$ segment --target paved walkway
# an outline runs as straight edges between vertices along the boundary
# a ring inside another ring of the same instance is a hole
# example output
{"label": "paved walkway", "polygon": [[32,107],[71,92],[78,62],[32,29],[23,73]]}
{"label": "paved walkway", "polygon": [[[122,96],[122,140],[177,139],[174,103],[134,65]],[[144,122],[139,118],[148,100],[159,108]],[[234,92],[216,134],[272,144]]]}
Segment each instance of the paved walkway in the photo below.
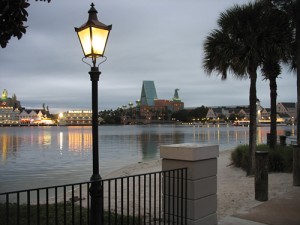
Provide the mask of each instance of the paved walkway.
{"label": "paved walkway", "polygon": [[295,190],[287,193],[281,196],[262,203],[244,212],[239,212],[232,216],[226,217],[220,221],[219,221],[218,225],[280,225],[300,225],[300,187]]}

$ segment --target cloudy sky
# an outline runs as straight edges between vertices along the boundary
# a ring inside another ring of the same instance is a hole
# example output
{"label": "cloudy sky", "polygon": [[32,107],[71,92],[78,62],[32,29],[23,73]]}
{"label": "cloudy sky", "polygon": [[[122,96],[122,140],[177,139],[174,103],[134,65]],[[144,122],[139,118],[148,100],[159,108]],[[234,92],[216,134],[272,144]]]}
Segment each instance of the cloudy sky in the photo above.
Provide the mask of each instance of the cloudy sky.
{"label": "cloudy sky", "polygon": [[[98,19],[107,25],[112,24],[112,29],[106,51],[107,61],[99,66],[102,72],[99,83],[99,109],[114,109],[139,99],[143,80],[154,80],[158,98],[163,99],[171,99],[176,88],[180,89],[179,96],[185,103],[185,107],[231,105],[248,105],[250,80],[237,80],[230,76],[226,81],[222,81],[214,74],[209,78],[202,68],[203,46],[204,39],[213,29],[217,28],[216,22],[221,12],[236,4],[244,4],[249,0],[112,0],[94,0],[95,7],[98,11]],[[13,37],[5,49],[0,49],[0,91],[7,89],[9,97],[15,93],[23,106],[30,108],[41,108],[43,103],[49,106],[50,112],[54,113],[62,111],[78,109],[89,109],[91,105],[91,84],[88,72],[90,68],[80,61],[83,55],[74,27],[79,26],[86,22],[91,1],[81,0],[67,0],[61,1],[53,0],[49,3],[30,0],[31,5],[28,10],[29,14],[27,32],[20,41]],[[285,69],[278,80],[278,102],[296,102],[296,76]],[[256,90],[263,107],[269,107],[269,84],[259,76]]]}

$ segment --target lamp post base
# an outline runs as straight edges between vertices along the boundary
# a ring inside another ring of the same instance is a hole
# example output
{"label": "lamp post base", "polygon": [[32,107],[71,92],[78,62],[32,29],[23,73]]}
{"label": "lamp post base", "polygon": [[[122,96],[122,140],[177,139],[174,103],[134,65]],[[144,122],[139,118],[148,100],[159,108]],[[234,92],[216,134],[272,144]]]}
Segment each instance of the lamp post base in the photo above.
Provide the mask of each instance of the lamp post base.
{"label": "lamp post base", "polygon": [[90,216],[90,225],[102,225],[103,223],[103,189],[101,180],[97,181],[93,181],[91,184],[89,191],[91,199]]}
{"label": "lamp post base", "polygon": [[90,73],[90,79],[92,83],[92,134],[93,146],[92,151],[93,149],[93,174],[90,180],[92,182],[89,190],[91,199],[90,216],[90,225],[103,225],[103,190],[101,177],[99,173],[99,157],[98,134],[98,85],[99,77],[101,73],[97,67],[92,67]]}

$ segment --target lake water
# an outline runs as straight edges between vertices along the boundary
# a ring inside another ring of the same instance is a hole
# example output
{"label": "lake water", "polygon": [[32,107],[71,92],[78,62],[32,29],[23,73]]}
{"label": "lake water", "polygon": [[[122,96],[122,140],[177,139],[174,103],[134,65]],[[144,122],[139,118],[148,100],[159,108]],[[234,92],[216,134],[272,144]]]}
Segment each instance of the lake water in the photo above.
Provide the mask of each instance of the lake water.
{"label": "lake water", "polygon": [[[1,148],[0,161],[0,193],[2,192],[48,186],[81,182],[88,181],[92,173],[92,128],[87,126],[77,127],[68,127],[60,126],[58,127],[0,127],[0,144]],[[248,127],[239,127],[211,125],[202,127],[197,125],[193,126],[159,125],[146,125],[144,126],[99,126],[99,135],[100,175],[104,175],[123,166],[138,162],[157,159],[159,158],[159,146],[167,144],[188,143],[213,144],[219,144],[221,151],[227,150],[242,144],[248,143]],[[269,131],[269,127],[258,127],[258,143],[266,143],[266,135]],[[290,131],[294,137],[294,126],[280,126],[278,129],[278,135],[284,135],[286,131]]]}

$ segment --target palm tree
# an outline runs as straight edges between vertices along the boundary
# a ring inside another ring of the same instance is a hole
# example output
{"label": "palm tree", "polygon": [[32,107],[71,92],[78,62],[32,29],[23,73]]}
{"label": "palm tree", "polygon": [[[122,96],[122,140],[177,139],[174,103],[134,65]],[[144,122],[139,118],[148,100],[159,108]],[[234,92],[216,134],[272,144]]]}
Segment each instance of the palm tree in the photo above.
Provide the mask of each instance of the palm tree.
{"label": "palm tree", "polygon": [[[300,72],[297,68],[300,64],[300,13],[299,15],[300,7],[300,0],[274,0],[270,2],[279,9],[288,15],[290,19],[290,24],[294,30],[295,34],[294,40],[292,44],[294,51],[292,55],[293,58],[290,63],[290,68],[295,71],[296,71],[297,75],[297,145],[294,150],[293,163],[293,186],[300,186],[300,121],[299,123],[300,117]],[[260,0],[263,1],[268,2],[271,0]]]}
{"label": "palm tree", "polygon": [[226,79],[228,71],[231,72],[239,78],[250,78],[250,92],[249,96],[250,114],[249,137],[249,166],[247,171],[247,175],[253,174],[255,166],[256,134],[256,100],[257,102],[256,90],[257,70],[261,64],[261,50],[267,45],[263,37],[265,28],[263,22],[263,4],[256,2],[241,6],[236,5],[222,13],[221,14],[218,23],[219,29],[212,31],[206,39],[204,45],[204,55],[203,66],[206,72],[209,74],[216,72],[221,75],[221,79]]}
{"label": "palm tree", "polygon": [[[300,174],[299,170],[300,160],[300,153],[299,155],[300,149],[300,121],[299,123],[300,115],[300,70],[296,68],[297,72],[297,146],[298,154],[294,154],[294,164],[293,181],[293,185],[296,186],[300,186]],[[296,36],[295,40],[296,46],[296,54],[295,54],[297,67],[299,67],[300,63],[300,17],[299,13],[300,9],[300,0],[297,0],[296,6],[293,14],[296,22],[295,21],[296,27]]]}
{"label": "palm tree", "polygon": [[263,51],[262,58],[262,73],[265,78],[269,80],[270,92],[271,120],[270,135],[270,139],[269,146],[274,149],[276,145],[277,135],[277,123],[276,125],[277,117],[276,105],[277,99],[277,84],[276,80],[281,72],[281,63],[289,63],[292,58],[292,47],[291,43],[293,43],[293,29],[290,24],[290,20],[287,14],[276,8],[268,1],[266,1],[264,16],[265,20],[265,30],[264,39],[268,41],[268,45],[261,49]]}

